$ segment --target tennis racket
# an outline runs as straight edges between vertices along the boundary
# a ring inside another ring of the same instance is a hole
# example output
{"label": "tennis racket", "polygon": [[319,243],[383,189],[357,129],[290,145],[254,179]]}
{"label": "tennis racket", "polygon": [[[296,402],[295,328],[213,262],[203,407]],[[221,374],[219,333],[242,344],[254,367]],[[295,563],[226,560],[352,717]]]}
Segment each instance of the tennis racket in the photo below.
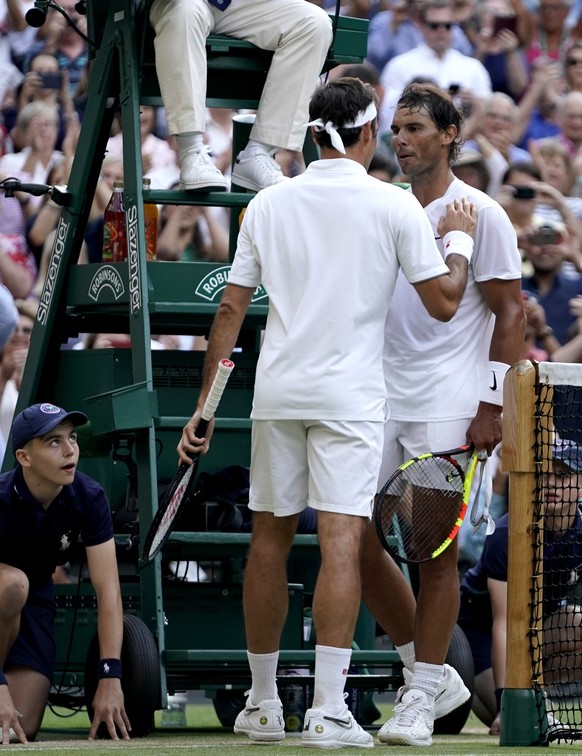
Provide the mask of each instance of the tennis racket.
{"label": "tennis racket", "polygon": [[[190,492],[194,482],[201,454],[194,454],[192,464],[182,462],[161,501],[150,527],[144,542],[138,566],[143,567],[150,563],[157,555],[164,545],[172,531],[173,525],[183,506],[188,501]],[[234,365],[230,359],[222,359],[219,363],[217,372],[202,411],[201,419],[196,431],[197,437],[203,437],[217,408]]]}
{"label": "tennis racket", "polygon": [[377,497],[374,513],[376,531],[385,550],[397,561],[412,564],[427,562],[439,556],[454,540],[465,518],[473,478],[480,458],[474,446],[470,444],[452,450],[420,455],[402,464],[389,479]]}

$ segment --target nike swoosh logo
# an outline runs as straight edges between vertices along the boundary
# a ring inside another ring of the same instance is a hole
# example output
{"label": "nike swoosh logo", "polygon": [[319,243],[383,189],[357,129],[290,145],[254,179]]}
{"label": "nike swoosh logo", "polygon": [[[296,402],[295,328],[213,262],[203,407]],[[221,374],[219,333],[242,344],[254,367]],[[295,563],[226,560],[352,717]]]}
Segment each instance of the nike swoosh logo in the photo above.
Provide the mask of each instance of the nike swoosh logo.
{"label": "nike swoosh logo", "polygon": [[352,719],[343,720],[329,716],[324,716],[323,719],[333,722],[337,724],[345,729],[352,729]]}
{"label": "nike swoosh logo", "polygon": [[245,710],[245,714],[248,715],[249,715],[257,711],[259,711],[260,707],[255,707],[253,708],[246,708]]}
{"label": "nike swoosh logo", "polygon": [[494,371],[492,371],[493,379],[493,385],[489,387],[494,391],[497,390],[497,384],[496,375]]}

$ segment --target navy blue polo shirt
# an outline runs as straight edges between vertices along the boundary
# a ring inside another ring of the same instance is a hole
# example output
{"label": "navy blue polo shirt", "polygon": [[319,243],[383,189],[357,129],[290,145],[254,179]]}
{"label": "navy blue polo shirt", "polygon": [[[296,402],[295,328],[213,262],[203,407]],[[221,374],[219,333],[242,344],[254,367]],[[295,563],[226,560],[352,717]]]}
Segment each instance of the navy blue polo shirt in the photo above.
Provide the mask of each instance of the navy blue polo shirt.
{"label": "navy blue polo shirt", "polygon": [[555,337],[561,344],[565,344],[572,336],[570,330],[576,320],[575,316],[570,312],[569,301],[578,295],[582,294],[582,278],[567,278],[558,274],[555,278],[553,285],[546,295],[541,296],[534,277],[522,277],[522,290],[533,294],[546,313],[546,322],[553,329]]}
{"label": "navy blue polo shirt", "polygon": [[31,494],[24,480],[22,470],[19,465],[15,470],[0,475],[0,562],[22,569],[27,576],[33,589],[37,589],[51,582],[51,577],[57,565],[65,564],[70,559],[70,549],[81,538],[85,546],[95,546],[113,538],[113,528],[109,504],[103,488],[89,476],[77,471],[73,482],[64,488],[46,510]]}
{"label": "navy blue polo shirt", "polygon": [[[560,540],[555,540],[555,532],[544,530],[544,554],[543,561],[544,583],[544,604],[543,615],[547,617],[555,611],[576,580],[577,571],[582,565],[582,513],[579,507],[573,525],[565,534],[560,534]],[[472,597],[474,605],[479,606],[479,611],[485,610],[486,616],[491,617],[491,605],[487,585],[487,578],[507,582],[508,548],[508,528],[509,514],[497,519],[495,532],[486,538],[480,561],[465,573],[461,583],[461,591],[464,598]]]}
{"label": "navy blue polo shirt", "polygon": [[[496,531],[486,538],[482,554],[478,563],[466,572],[461,582],[461,601],[458,622],[470,643],[476,675],[491,667],[492,641],[492,607],[487,585],[487,578],[507,582],[508,549],[508,514],[496,520]],[[543,617],[547,618],[557,610],[561,602],[577,579],[577,571],[582,564],[582,515],[579,508],[572,527],[559,541],[554,539],[555,534],[550,531],[544,531],[544,559],[543,564],[544,586],[544,596]]]}

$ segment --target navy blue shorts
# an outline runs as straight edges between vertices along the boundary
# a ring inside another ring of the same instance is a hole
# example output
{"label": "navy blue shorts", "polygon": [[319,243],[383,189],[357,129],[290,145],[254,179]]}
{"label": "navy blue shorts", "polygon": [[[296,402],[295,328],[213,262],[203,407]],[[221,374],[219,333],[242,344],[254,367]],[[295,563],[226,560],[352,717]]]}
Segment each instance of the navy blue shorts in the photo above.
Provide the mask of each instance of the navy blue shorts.
{"label": "navy blue shorts", "polygon": [[474,663],[475,676],[476,675],[492,667],[492,621],[491,612],[486,610],[480,601],[471,597],[466,593],[462,593],[460,609],[457,623],[463,631],[470,645]]}
{"label": "navy blue shorts", "polygon": [[4,666],[4,671],[9,671],[11,665],[16,665],[27,667],[39,672],[49,679],[52,679],[55,664],[56,646],[54,636],[54,623],[56,608],[52,587],[48,590],[44,587],[37,591],[31,591],[21,614],[20,632],[15,642],[9,651]]}

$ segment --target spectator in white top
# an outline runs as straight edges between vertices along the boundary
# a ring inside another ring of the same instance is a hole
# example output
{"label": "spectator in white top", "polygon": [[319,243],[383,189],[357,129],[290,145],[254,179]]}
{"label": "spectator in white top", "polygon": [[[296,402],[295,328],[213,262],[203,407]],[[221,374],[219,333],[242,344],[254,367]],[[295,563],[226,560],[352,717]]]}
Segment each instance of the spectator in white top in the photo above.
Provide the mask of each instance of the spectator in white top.
{"label": "spectator in white top", "polygon": [[18,321],[18,312],[16,308],[12,294],[4,285],[0,284],[0,349],[2,349],[12,334]]}
{"label": "spectator in white top", "polygon": [[[22,144],[22,148],[19,152],[6,154],[0,158],[0,169],[3,173],[17,178],[22,181],[36,183],[46,183],[47,176],[55,163],[63,159],[63,153],[55,149],[58,130],[58,112],[55,106],[38,101],[27,104],[18,114],[13,135],[14,141]],[[42,197],[31,197],[26,203],[28,210],[39,208]]]}
{"label": "spectator in white top", "polygon": [[[418,21],[419,10],[423,7],[421,3],[404,0],[389,0],[389,9],[376,14],[369,24],[367,59],[380,72],[391,59],[416,47],[424,40]],[[473,51],[473,46],[457,22],[451,30],[451,45],[465,55],[471,55]]]}
{"label": "spectator in white top", "polygon": [[429,77],[440,87],[448,91],[451,86],[457,87],[457,94],[463,102],[472,103],[475,98],[486,98],[492,91],[490,76],[481,62],[472,57],[467,56],[452,48],[452,31],[455,20],[453,8],[447,0],[432,0],[423,7],[420,16],[420,27],[425,41],[415,48],[392,59],[383,70],[381,78],[392,102],[409,83],[420,77]]}

